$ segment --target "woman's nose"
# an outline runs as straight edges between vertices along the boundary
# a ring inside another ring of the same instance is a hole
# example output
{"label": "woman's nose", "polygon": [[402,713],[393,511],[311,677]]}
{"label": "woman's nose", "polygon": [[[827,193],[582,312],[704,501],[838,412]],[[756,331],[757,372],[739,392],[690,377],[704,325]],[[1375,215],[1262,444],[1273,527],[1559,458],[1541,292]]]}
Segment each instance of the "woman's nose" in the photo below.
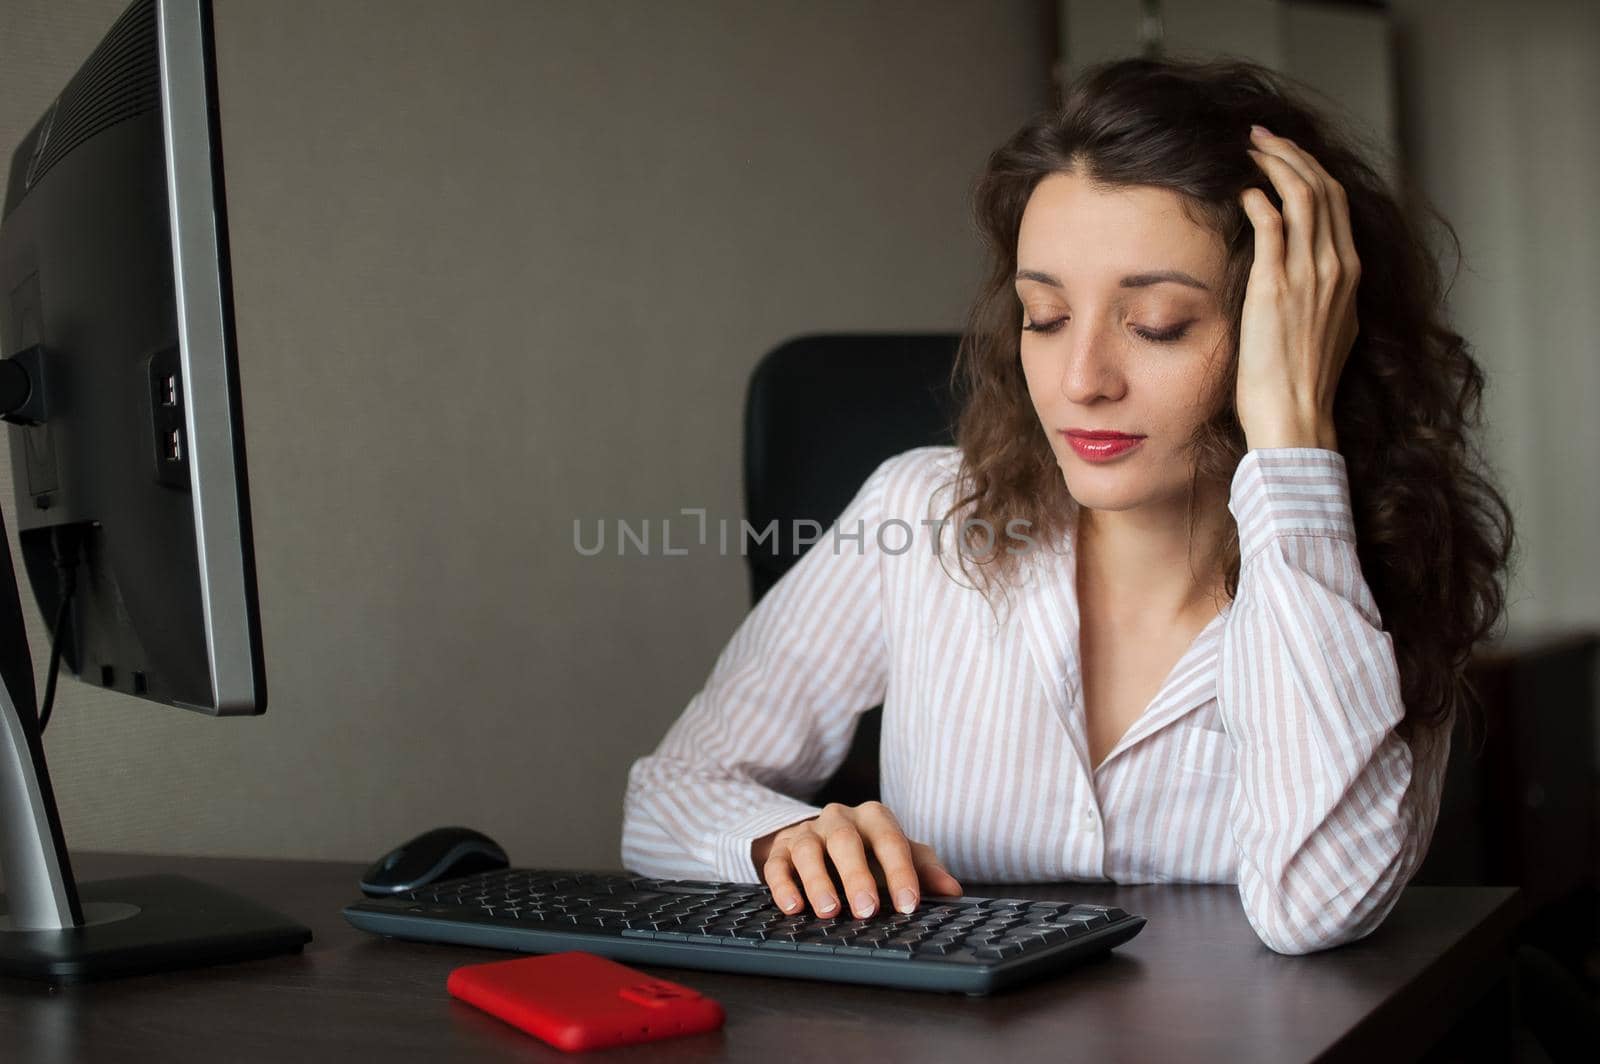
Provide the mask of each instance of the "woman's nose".
{"label": "woman's nose", "polygon": [[1099,398],[1120,398],[1125,388],[1115,336],[1108,330],[1089,326],[1069,330],[1063,345],[1063,363],[1060,369],[1060,385],[1063,396],[1073,402],[1086,405]]}

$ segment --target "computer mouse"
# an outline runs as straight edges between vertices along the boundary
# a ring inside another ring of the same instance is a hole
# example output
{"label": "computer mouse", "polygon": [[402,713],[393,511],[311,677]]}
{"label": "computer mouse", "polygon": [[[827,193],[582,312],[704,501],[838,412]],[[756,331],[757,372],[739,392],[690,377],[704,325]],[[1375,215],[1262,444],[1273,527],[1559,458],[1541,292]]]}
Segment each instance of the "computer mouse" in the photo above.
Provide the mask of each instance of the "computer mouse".
{"label": "computer mouse", "polygon": [[489,837],[470,828],[455,826],[431,830],[399,846],[373,864],[361,878],[360,888],[364,894],[374,897],[390,896],[418,889],[433,882],[509,867],[509,861],[503,849]]}

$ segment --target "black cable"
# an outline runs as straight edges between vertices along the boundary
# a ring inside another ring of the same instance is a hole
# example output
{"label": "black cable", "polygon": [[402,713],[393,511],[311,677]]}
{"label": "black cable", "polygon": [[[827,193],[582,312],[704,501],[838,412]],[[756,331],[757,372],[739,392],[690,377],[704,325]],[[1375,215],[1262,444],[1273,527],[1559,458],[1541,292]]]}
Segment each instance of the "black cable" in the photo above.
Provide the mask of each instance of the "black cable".
{"label": "black cable", "polygon": [[38,726],[41,736],[47,725],[54,702],[62,650],[62,639],[71,601],[75,592],[77,560],[76,542],[71,533],[59,527],[53,530],[54,561],[57,572],[60,597],[52,634],[52,646],[43,700],[38,715]]}
{"label": "black cable", "polygon": [[63,597],[58,608],[53,631],[51,652],[44,696],[38,716],[38,724],[41,735],[47,725],[52,709],[57,683],[62,646],[61,641],[62,632],[69,605],[68,599]]}

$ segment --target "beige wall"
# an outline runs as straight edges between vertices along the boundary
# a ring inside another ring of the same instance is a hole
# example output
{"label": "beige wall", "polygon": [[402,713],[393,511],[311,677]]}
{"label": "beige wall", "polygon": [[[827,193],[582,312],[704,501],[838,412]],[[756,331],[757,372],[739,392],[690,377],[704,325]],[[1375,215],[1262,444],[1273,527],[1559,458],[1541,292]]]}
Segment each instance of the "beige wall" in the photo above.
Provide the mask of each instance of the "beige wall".
{"label": "beige wall", "polygon": [[[760,354],[801,331],[957,329],[978,276],[978,245],[967,219],[969,187],[989,149],[1049,96],[1048,7],[1039,3],[463,2],[215,2],[241,365],[270,697],[264,717],[219,721],[66,684],[45,738],[73,847],[365,859],[414,832],[455,821],[488,830],[522,863],[616,865],[625,771],[683,709],[748,605],[743,559],[699,547],[685,556],[578,556],[572,521],[670,519],[686,506],[738,521],[743,384]],[[0,11],[0,149],[9,152],[123,7],[123,0],[6,0]],[[35,615],[33,651],[42,664],[48,643]],[[679,515],[673,545],[692,527]]]}

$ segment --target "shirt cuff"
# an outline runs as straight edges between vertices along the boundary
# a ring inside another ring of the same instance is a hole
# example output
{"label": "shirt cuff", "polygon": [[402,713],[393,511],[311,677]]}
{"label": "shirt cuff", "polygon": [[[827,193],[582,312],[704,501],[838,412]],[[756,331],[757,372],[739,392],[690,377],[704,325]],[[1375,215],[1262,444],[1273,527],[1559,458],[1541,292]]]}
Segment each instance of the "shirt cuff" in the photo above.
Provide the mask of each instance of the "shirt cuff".
{"label": "shirt cuff", "polygon": [[1319,448],[1268,448],[1248,451],[1236,469],[1231,486],[1229,508],[1238,523],[1241,565],[1279,535],[1309,535],[1356,541],[1356,535],[1349,493],[1346,459],[1337,451]]}
{"label": "shirt cuff", "polygon": [[717,874],[725,881],[739,883],[763,883],[762,878],[752,859],[751,850],[755,840],[769,833],[798,822],[818,816],[822,810],[813,805],[779,795],[771,805],[764,805],[760,811],[716,838]]}

